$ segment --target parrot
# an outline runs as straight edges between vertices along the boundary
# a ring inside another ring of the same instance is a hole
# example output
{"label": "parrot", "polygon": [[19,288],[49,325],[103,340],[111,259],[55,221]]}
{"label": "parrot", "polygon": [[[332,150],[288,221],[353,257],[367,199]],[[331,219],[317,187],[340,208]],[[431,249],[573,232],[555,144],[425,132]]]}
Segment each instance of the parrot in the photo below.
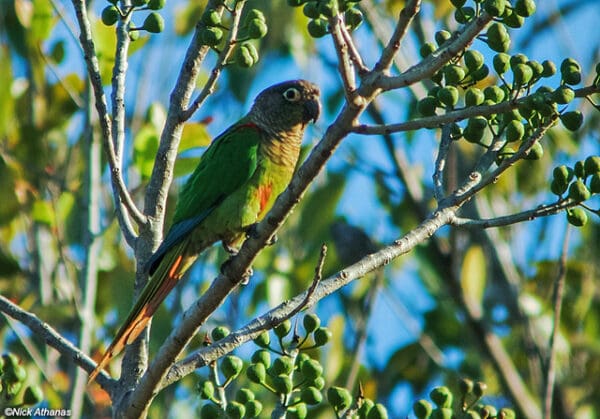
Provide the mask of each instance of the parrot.
{"label": "parrot", "polygon": [[267,88],[257,95],[248,113],[215,138],[202,155],[196,168],[180,190],[171,226],[162,242],[143,269],[148,272],[149,280],[131,311],[89,378],[90,383],[125,346],[133,343],[142,332],[161,303],[197,258],[200,253],[218,241],[231,253],[237,252],[252,229],[270,210],[277,196],[281,194],[290,182],[298,161],[302,139],[308,123],[317,121],[321,112],[320,93],[319,88],[311,82],[299,79],[282,82]]}

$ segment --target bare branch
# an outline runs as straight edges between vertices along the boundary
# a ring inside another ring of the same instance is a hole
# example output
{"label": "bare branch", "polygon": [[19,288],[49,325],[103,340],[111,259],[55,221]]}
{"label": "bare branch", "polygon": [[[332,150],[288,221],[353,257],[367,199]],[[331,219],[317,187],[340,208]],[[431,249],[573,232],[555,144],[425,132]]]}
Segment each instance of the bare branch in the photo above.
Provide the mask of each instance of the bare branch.
{"label": "bare branch", "polygon": [[390,68],[399,49],[402,41],[406,34],[410,25],[414,18],[420,10],[421,0],[409,0],[401,12],[400,12],[396,26],[392,35],[383,51],[377,64],[375,65],[374,70],[377,71],[387,72]]}
{"label": "bare branch", "polygon": [[452,225],[464,227],[491,228],[511,225],[525,221],[529,221],[538,218],[557,214],[567,209],[577,205],[578,204],[566,199],[564,199],[552,204],[541,205],[536,208],[513,214],[489,219],[473,219],[457,217],[452,221]]}
{"label": "bare branch", "polygon": [[[0,294],[0,311],[17,320],[26,326],[38,337],[44,340],[45,343],[53,348],[88,372],[92,372],[96,364],[92,359],[82,352],[49,325],[40,320],[36,315],[22,309]],[[105,374],[101,374],[97,381],[105,388],[112,389],[111,380],[108,379]]]}
{"label": "bare branch", "polygon": [[350,58],[349,51],[349,47],[345,38],[342,33],[343,20],[339,14],[329,17],[329,25],[331,29],[331,33],[338,59],[338,68],[344,87],[344,91],[347,101],[351,102],[354,100],[356,88],[356,81],[353,62]]}
{"label": "bare branch", "polygon": [[561,314],[567,271],[567,261],[569,244],[570,230],[570,224],[566,223],[566,228],[561,255],[559,263],[557,276],[555,281],[553,293],[553,302],[554,312],[552,332],[549,344],[549,351],[546,365],[547,365],[546,385],[544,397],[543,416],[546,419],[551,419],[552,415],[552,409],[555,379],[556,379],[556,343],[559,336]]}
{"label": "bare branch", "polygon": [[[140,225],[146,224],[147,219],[138,209],[132,199],[123,180],[120,161],[111,139],[112,137],[111,120],[107,110],[107,103],[102,84],[98,60],[93,40],[85,2],[81,0],[72,0],[75,10],[79,27],[81,32],[79,38],[83,50],[88,73],[94,94],[95,100],[95,106],[99,116],[99,120],[102,136],[103,147],[106,152],[111,174],[111,179],[116,200],[115,206],[120,225],[128,245],[133,246],[136,235],[129,219],[129,215]],[[123,211],[121,204],[126,208],[127,212]]]}
{"label": "bare branch", "polygon": [[452,140],[451,135],[451,124],[447,124],[442,127],[441,139],[438,151],[438,155],[435,162],[435,167],[433,176],[434,194],[435,199],[439,202],[445,194],[443,179],[443,175],[450,146]]}

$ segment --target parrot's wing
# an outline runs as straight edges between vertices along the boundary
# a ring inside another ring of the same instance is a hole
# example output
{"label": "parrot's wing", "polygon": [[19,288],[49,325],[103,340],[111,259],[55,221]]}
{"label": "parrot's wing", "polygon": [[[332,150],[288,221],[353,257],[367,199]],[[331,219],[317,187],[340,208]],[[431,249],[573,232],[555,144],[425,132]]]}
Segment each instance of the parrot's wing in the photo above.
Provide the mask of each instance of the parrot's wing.
{"label": "parrot's wing", "polygon": [[184,239],[197,226],[229,195],[244,184],[252,175],[256,169],[258,158],[258,145],[260,141],[260,129],[254,124],[247,122],[241,122],[231,127],[218,137],[214,141],[202,156],[197,167],[180,192],[173,220],[173,224],[162,243],[146,265],[146,270],[152,274],[167,251]]}
{"label": "parrot's wing", "polygon": [[203,220],[209,215],[212,211],[223,199],[220,199],[212,206],[208,208],[202,213],[195,217],[181,221],[171,226],[167,235],[159,247],[151,257],[145,266],[145,271],[152,275],[156,269],[166,253],[182,240],[186,238],[189,233]]}

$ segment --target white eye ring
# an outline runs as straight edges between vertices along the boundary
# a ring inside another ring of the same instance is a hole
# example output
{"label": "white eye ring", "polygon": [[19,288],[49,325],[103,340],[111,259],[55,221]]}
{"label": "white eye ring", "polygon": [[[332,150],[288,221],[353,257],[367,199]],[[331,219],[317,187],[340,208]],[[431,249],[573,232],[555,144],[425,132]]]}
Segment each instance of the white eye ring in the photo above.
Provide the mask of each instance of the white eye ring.
{"label": "white eye ring", "polygon": [[283,96],[287,101],[292,102],[296,102],[301,99],[301,94],[299,90],[297,88],[291,87],[286,90],[283,94]]}

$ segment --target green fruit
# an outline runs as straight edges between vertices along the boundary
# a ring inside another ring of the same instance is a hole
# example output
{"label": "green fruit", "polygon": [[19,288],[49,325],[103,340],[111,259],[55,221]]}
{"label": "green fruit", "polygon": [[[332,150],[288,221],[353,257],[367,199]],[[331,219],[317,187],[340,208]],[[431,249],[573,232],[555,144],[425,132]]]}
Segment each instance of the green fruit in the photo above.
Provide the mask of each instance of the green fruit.
{"label": "green fruit", "polygon": [[488,28],[487,33],[488,38],[487,40],[489,47],[493,50],[497,52],[505,52],[509,50],[510,44],[510,37],[504,25],[497,22],[493,22]]}
{"label": "green fruit", "polygon": [[277,393],[282,394],[288,394],[292,392],[293,386],[292,379],[288,375],[282,374],[273,378],[272,382],[273,386]]}
{"label": "green fruit", "polygon": [[107,26],[111,26],[115,24],[118,20],[120,17],[120,13],[117,7],[113,5],[114,6],[108,6],[103,9],[101,15],[101,19],[103,23]]}
{"label": "green fruit", "polygon": [[474,385],[473,381],[471,379],[467,378],[461,378],[458,383],[461,394],[466,396],[472,392]]}
{"label": "green fruit", "polygon": [[585,176],[585,174],[584,161],[579,160],[581,161],[577,161],[574,166],[574,175],[578,178],[584,178]]}
{"label": "green fruit", "polygon": [[568,184],[573,178],[574,177],[574,173],[572,169],[571,169],[565,165],[560,165],[562,166],[558,166],[553,169],[553,178],[558,181],[562,183]]}
{"label": "green fruit", "polygon": [[553,62],[549,60],[546,60],[542,62],[542,64],[543,70],[541,75],[546,78],[552,76],[557,73],[556,72],[556,66]]}
{"label": "green fruit", "polygon": [[464,78],[466,74],[465,69],[458,65],[454,64],[450,64],[443,67],[443,72],[446,84],[447,85],[456,85],[460,83]]}
{"label": "green fruit", "polygon": [[159,10],[163,8],[166,4],[166,0],[149,0],[147,7],[151,10]]}
{"label": "green fruit", "polygon": [[367,416],[367,419],[386,419],[388,418],[388,414],[386,409],[382,404],[376,403],[373,407],[369,412]]}
{"label": "green fruit", "polygon": [[3,376],[4,381],[11,384],[20,383],[24,382],[27,377],[27,373],[24,367],[20,365],[16,365],[11,368],[6,367]]}
{"label": "green fruit", "polygon": [[348,408],[352,403],[352,397],[350,393],[347,389],[339,387],[330,387],[327,391],[327,398],[330,404],[331,404],[335,411],[340,411]]}
{"label": "green fruit", "polygon": [[425,117],[432,116],[436,114],[436,108],[438,103],[438,99],[434,97],[428,96],[418,101],[417,105],[417,109],[420,114]]}
{"label": "green fruit", "polygon": [[441,103],[449,107],[454,107],[458,102],[459,97],[459,93],[457,88],[453,86],[448,86],[441,88],[438,92],[437,96]]}
{"label": "green fruit", "polygon": [[323,377],[321,376],[319,376],[307,381],[307,384],[321,390],[325,387],[325,381]]}
{"label": "green fruit", "polygon": [[221,326],[214,328],[211,332],[211,336],[214,342],[216,342],[226,337],[230,334],[230,330],[226,327],[222,326]]}
{"label": "green fruit", "polygon": [[506,408],[502,408],[498,414],[497,417],[499,419],[514,419],[516,418],[516,414],[515,413],[512,409]]}
{"label": "green fruit", "polygon": [[421,57],[424,58],[432,54],[437,48],[433,43],[429,42],[423,44],[420,49],[419,52]]}
{"label": "green fruit", "polygon": [[581,81],[581,71],[573,68],[570,68],[570,69],[562,73],[561,72],[562,79],[566,84],[573,85],[579,84]]}
{"label": "green fruit", "polygon": [[581,67],[580,65],[575,59],[571,58],[565,58],[561,63],[560,70],[561,72],[565,72],[570,70],[573,69],[581,71]]}
{"label": "green fruit", "polygon": [[484,89],[483,94],[484,92],[484,98],[487,99],[491,100],[493,103],[497,103],[501,102],[505,99],[505,95],[504,90],[497,86],[489,86]]}
{"label": "green fruit", "polygon": [[320,325],[320,318],[315,314],[306,314],[303,319],[303,326],[306,332],[307,333],[311,333],[315,331]]}
{"label": "green fruit", "polygon": [[533,78],[534,80],[538,80],[542,75],[544,69],[542,65],[542,64],[537,61],[529,61],[526,63],[532,70],[533,74]]}
{"label": "green fruit", "polygon": [[255,364],[251,364],[246,370],[246,374],[250,381],[259,384],[264,383],[266,376],[266,369],[264,365],[260,363]]}
{"label": "green fruit", "polygon": [[145,6],[148,2],[148,0],[132,0],[131,4],[135,7],[140,7]]}
{"label": "green fruit", "polygon": [[479,381],[474,384],[473,391],[473,393],[477,399],[481,398],[485,393],[487,389],[487,384],[483,382]]}
{"label": "green fruit", "polygon": [[575,226],[580,227],[584,226],[587,222],[588,217],[585,211],[581,208],[573,208],[567,210],[567,220],[570,224]]}
{"label": "green fruit", "polygon": [[286,415],[286,419],[304,419],[308,416],[307,405],[304,403],[299,403],[292,407],[288,408],[287,411]]}
{"label": "green fruit", "polygon": [[426,400],[422,399],[420,400],[419,400],[413,404],[413,411],[417,419],[426,419],[430,416],[433,409],[432,405]]}
{"label": "green fruit", "polygon": [[271,355],[269,351],[264,349],[262,349],[255,352],[254,353],[251,358],[252,363],[260,363],[264,365],[265,367],[269,367],[271,363]]}
{"label": "green fruit", "polygon": [[207,27],[202,30],[201,35],[201,39],[204,45],[213,46],[217,46],[223,37],[223,32],[220,28],[214,27]]}
{"label": "green fruit", "polygon": [[335,16],[337,13],[337,5],[334,1],[330,0],[321,0],[318,4],[320,14],[328,18]]}
{"label": "green fruit", "polygon": [[514,7],[515,12],[520,16],[524,17],[528,17],[535,13],[536,9],[536,5],[534,0],[517,0]]}
{"label": "green fruit", "polygon": [[215,390],[213,382],[207,380],[202,382],[198,385],[198,392],[201,399],[212,399],[214,395]]}
{"label": "green fruit", "polygon": [[211,402],[210,402],[203,405],[200,411],[200,418],[205,419],[213,419],[221,417],[222,413],[222,411],[218,406]]}
{"label": "green fruit", "polygon": [[590,188],[589,188],[591,193],[596,194],[600,193],[600,173],[596,173],[591,177],[590,184]]}
{"label": "green fruit", "polygon": [[313,380],[317,378],[322,376],[323,372],[323,368],[318,361],[313,359],[310,359],[303,362],[300,367],[300,370],[304,377],[309,380]]}
{"label": "green fruit", "polygon": [[[524,22],[524,18],[508,8],[506,8],[505,11],[502,21],[505,25],[511,28],[519,28],[523,26]],[[510,13],[506,13],[507,10],[510,10]]]}
{"label": "green fruit", "polygon": [[314,340],[316,346],[323,346],[327,344],[330,340],[332,336],[332,334],[330,330],[326,327],[319,327],[313,332],[313,336]]}
{"label": "green fruit", "polygon": [[315,19],[319,18],[320,14],[317,1],[308,1],[303,8],[303,14],[307,17],[311,19]]}
{"label": "green fruit", "polygon": [[510,64],[510,56],[507,54],[502,52],[497,54],[496,54],[493,59],[493,66],[496,73],[500,75],[506,73],[510,67],[509,62]]}
{"label": "green fruit", "polygon": [[569,103],[573,100],[575,96],[575,92],[570,88],[568,86],[562,85],[553,92],[551,97],[553,101],[559,104],[565,104]]}
{"label": "green fruit", "polygon": [[538,160],[542,158],[543,156],[544,151],[542,145],[538,142],[536,142],[526,154],[524,158],[527,160]]}
{"label": "green fruit", "polygon": [[564,127],[571,131],[575,131],[579,129],[583,123],[583,115],[580,111],[576,110],[575,111],[571,111],[560,114],[560,119]]}
{"label": "green fruit", "polygon": [[[164,29],[164,20],[161,15],[156,12],[151,12],[145,19],[143,23],[142,28],[143,29],[150,33],[161,33]],[[214,28],[209,28],[212,29]]]}
{"label": "green fruit", "polygon": [[285,374],[289,374],[293,371],[294,367],[294,362],[292,358],[288,356],[282,356],[275,359],[271,367],[270,366],[270,371],[275,375]]}
{"label": "green fruit", "polygon": [[525,131],[525,127],[520,121],[514,120],[508,123],[505,129],[506,140],[509,142],[519,141],[523,138]]}
{"label": "green fruit", "polygon": [[450,129],[450,136],[453,140],[457,140],[462,137],[463,133],[462,128],[456,123],[452,123]]}
{"label": "green fruit", "polygon": [[257,400],[253,400],[246,402],[244,405],[246,409],[246,418],[255,418],[259,416],[262,411],[263,407],[262,403]]}
{"label": "green fruit", "polygon": [[261,347],[265,348],[269,346],[270,342],[270,336],[268,332],[264,331],[258,336],[254,339],[254,343],[260,347]]}
{"label": "green fruit", "polygon": [[305,403],[309,405],[315,405],[321,403],[323,399],[322,393],[316,387],[310,386],[303,389],[300,395],[300,399]]}
{"label": "green fruit", "polygon": [[200,20],[204,25],[209,26],[217,26],[221,24],[221,17],[219,13],[215,10],[213,9],[207,9],[203,14]]}
{"label": "green fruit", "polygon": [[480,105],[484,100],[485,98],[483,92],[479,89],[475,87],[470,87],[466,90],[465,95],[465,104],[467,107]]}
{"label": "green fruit", "polygon": [[244,19],[244,24],[246,24],[252,20],[254,19],[258,19],[263,21],[264,23],[266,20],[264,14],[261,10],[257,9],[250,9],[246,15]]}
{"label": "green fruit", "polygon": [[463,7],[466,2],[466,0],[450,0],[450,1],[454,7],[458,9],[459,8]]}
{"label": "green fruit", "polygon": [[473,7],[466,6],[456,10],[454,14],[454,17],[457,22],[461,24],[465,24],[472,20],[475,16],[476,15],[475,10]]}
{"label": "green fruit", "polygon": [[484,58],[482,54],[478,51],[474,50],[468,50],[464,53],[463,58],[465,65],[470,72],[478,70],[484,63]]}
{"label": "green fruit", "polygon": [[363,400],[357,412],[358,413],[358,417],[362,419],[367,418],[367,416],[369,412],[374,406],[375,405],[373,401],[369,399],[363,399]]}
{"label": "green fruit", "polygon": [[315,38],[320,38],[326,35],[328,31],[328,24],[326,20],[322,19],[314,19],[309,22],[307,28],[310,35]]}
{"label": "green fruit", "polygon": [[446,41],[450,39],[452,35],[449,31],[444,30],[440,30],[435,33],[434,38],[438,46],[442,46]]}
{"label": "green fruit", "polygon": [[528,84],[531,80],[533,76],[533,71],[528,65],[524,64],[518,64],[513,68],[514,84],[517,86],[524,86]]}
{"label": "green fruit", "polygon": [[581,179],[578,179],[570,185],[568,191],[568,197],[575,202],[581,202],[586,200],[590,198],[591,194],[590,192]]}
{"label": "green fruit", "polygon": [[239,402],[240,403],[244,404],[250,401],[255,400],[255,393],[250,390],[246,388],[240,388],[236,393],[235,400]]}
{"label": "green fruit", "polygon": [[305,0],[287,0],[287,4],[292,7],[298,7],[305,3]]}
{"label": "green fruit", "polygon": [[292,323],[288,318],[274,328],[274,331],[276,335],[280,338],[282,338],[286,336],[290,333],[292,327]]}
{"label": "green fruit", "polygon": [[496,17],[500,17],[504,12],[506,3],[505,4],[505,0],[485,0],[483,6],[485,11],[492,16]]}
{"label": "green fruit", "polygon": [[28,405],[34,405],[40,403],[43,399],[43,394],[42,389],[38,386],[28,386],[25,390],[23,397],[23,404]]}
{"label": "green fruit", "polygon": [[357,29],[362,23],[364,19],[363,17],[363,13],[359,10],[355,8],[349,8],[344,14],[344,19],[347,25],[353,30]]}
{"label": "green fruit", "polygon": [[134,42],[137,41],[140,37],[139,31],[137,30],[130,30],[128,34],[130,41]]}
{"label": "green fruit", "polygon": [[228,419],[243,419],[246,413],[246,410],[244,405],[240,403],[235,401],[232,401],[228,403],[226,408],[226,412]]}
{"label": "green fruit", "polygon": [[247,25],[248,36],[252,39],[258,39],[262,38],[267,34],[268,30],[266,23],[262,20],[255,18],[250,21]]}
{"label": "green fruit", "polygon": [[452,419],[453,417],[453,413],[452,409],[448,408],[437,408],[432,411],[431,419]]}
{"label": "green fruit", "polygon": [[440,386],[434,388],[429,394],[432,401],[440,408],[449,408],[452,406],[453,396],[451,391],[445,386]]}
{"label": "green fruit", "polygon": [[568,186],[568,183],[566,183],[553,179],[550,185],[550,189],[552,193],[558,196],[562,196],[566,191]]}
{"label": "green fruit", "polygon": [[232,355],[227,355],[222,359],[221,364],[221,370],[225,377],[228,379],[237,377],[241,371],[243,367],[243,363],[242,359],[236,356]]}
{"label": "green fruit", "polygon": [[478,82],[484,79],[489,75],[489,71],[490,71],[488,66],[484,64],[482,67],[475,71],[470,74],[471,77],[474,82]]}
{"label": "green fruit", "polygon": [[585,176],[590,176],[597,173],[600,173],[600,156],[588,156],[585,161],[584,164]]}

